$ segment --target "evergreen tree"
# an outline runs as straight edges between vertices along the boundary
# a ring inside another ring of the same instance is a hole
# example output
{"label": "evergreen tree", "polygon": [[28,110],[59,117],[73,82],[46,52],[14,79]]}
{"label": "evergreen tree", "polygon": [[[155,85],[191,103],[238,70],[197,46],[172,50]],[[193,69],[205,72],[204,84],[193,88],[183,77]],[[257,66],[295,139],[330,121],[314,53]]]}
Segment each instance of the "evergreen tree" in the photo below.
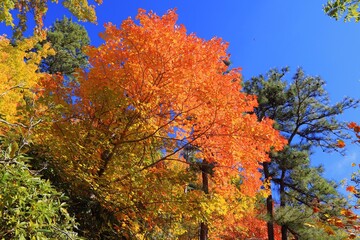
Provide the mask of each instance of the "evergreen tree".
{"label": "evergreen tree", "polygon": [[[309,159],[312,147],[321,147],[324,151],[331,150],[337,150],[338,139],[348,137],[341,131],[347,127],[335,118],[345,110],[356,106],[358,102],[350,98],[346,98],[334,105],[330,104],[327,93],[324,89],[325,82],[319,77],[306,76],[301,68],[297,70],[291,82],[284,81],[284,77],[289,71],[288,67],[280,70],[274,69],[269,71],[266,76],[260,75],[244,83],[244,92],[257,95],[259,106],[253,110],[259,120],[268,117],[276,121],[276,126],[288,140],[288,145],[283,151],[271,154],[271,163],[263,162],[264,179],[271,180],[273,186],[272,193],[267,199],[268,225],[268,235],[270,240],[274,238],[273,225],[274,221],[282,227],[281,232],[283,240],[287,239],[289,231],[295,238],[308,239],[315,239],[315,229],[322,240],[324,236],[323,231],[334,234],[336,229],[326,224],[327,217],[339,214],[341,208],[345,206],[346,202],[337,192],[335,183],[325,180],[321,175],[323,171],[322,167],[311,167]],[[277,196],[279,200],[279,206],[274,217],[273,204],[273,196]],[[314,228],[316,222],[321,223],[323,227]]]}
{"label": "evergreen tree", "polygon": [[64,17],[64,19],[56,21],[53,26],[51,26],[47,33],[47,37],[45,41],[41,44],[37,47],[41,48],[42,45],[48,42],[51,43],[52,47],[56,52],[56,55],[49,56],[42,61],[40,68],[42,72],[46,72],[51,74],[60,73],[64,75],[70,76],[74,73],[77,68],[85,68],[88,64],[88,59],[86,55],[83,51],[84,47],[89,45],[90,41],[87,32],[84,27],[74,22],[70,19]]}
{"label": "evergreen tree", "polygon": [[[358,170],[352,174],[351,179],[351,181],[356,185],[349,189],[350,191],[354,193],[356,197],[360,199],[360,163],[358,166]],[[360,141],[360,125],[354,122],[350,122],[348,125],[349,129],[351,129],[352,133],[355,135],[353,140],[353,144],[355,144],[359,145]],[[357,165],[354,163],[351,165],[354,167]]]}

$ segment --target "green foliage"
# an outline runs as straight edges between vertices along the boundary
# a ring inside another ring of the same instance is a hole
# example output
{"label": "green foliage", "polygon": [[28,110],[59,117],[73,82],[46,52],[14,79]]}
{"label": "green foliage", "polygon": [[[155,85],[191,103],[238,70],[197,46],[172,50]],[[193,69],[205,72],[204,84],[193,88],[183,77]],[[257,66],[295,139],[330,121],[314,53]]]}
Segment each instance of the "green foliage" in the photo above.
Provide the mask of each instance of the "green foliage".
{"label": "green foliage", "polygon": [[67,198],[52,187],[49,181],[42,180],[40,177],[32,173],[26,163],[28,160],[25,156],[19,155],[15,155],[14,145],[10,145],[7,150],[1,152],[0,159],[1,163],[0,168],[0,239],[79,239],[74,231],[76,224],[74,218],[70,216],[67,211],[65,201]]}
{"label": "green foliage", "polygon": [[[260,75],[244,83],[244,92],[251,94],[257,94],[259,106],[253,110],[259,120],[269,116],[276,121],[276,127],[288,140],[288,146],[282,152],[272,152],[271,157],[271,163],[269,163],[268,172],[264,172],[267,178],[271,178],[272,184],[276,185],[279,191],[275,196],[280,195],[279,201],[281,205],[273,219],[282,226],[283,238],[288,230],[295,236],[303,236],[308,231],[308,237],[316,230],[323,231],[324,227],[314,228],[304,224],[315,221],[326,223],[329,217],[339,215],[342,208],[346,207],[346,201],[336,192],[336,184],[327,180],[322,177],[322,167],[311,167],[309,159],[313,147],[317,146],[327,151],[337,150],[337,139],[349,137],[341,131],[346,128],[345,124],[339,122],[335,117],[345,110],[357,106],[359,102],[347,97],[337,104],[331,105],[327,93],[324,89],[325,82],[319,77],[306,76],[301,68],[297,70],[291,82],[285,81],[284,77],[289,71],[288,67],[280,70],[274,69],[269,71],[266,76]],[[294,220],[300,212],[303,216],[309,216],[303,222]],[[293,211],[285,211],[289,205]],[[308,211],[312,214],[304,214]]]}
{"label": "green foliage", "polygon": [[360,208],[360,169],[358,169],[358,170],[352,173],[351,178],[352,183],[355,185],[355,190],[356,190],[354,194],[354,196],[355,196],[357,200],[355,206],[356,204],[357,208]]}
{"label": "green foliage", "polygon": [[88,60],[86,55],[82,51],[84,47],[89,45],[90,41],[87,32],[84,27],[74,22],[70,19],[65,17],[61,20],[57,20],[54,25],[50,27],[47,33],[47,37],[45,41],[37,47],[41,48],[46,42],[50,43],[52,47],[57,53],[42,60],[40,67],[42,72],[46,72],[51,74],[60,73],[68,76],[72,75],[77,68],[85,68],[88,64]]}
{"label": "green foliage", "polygon": [[[286,206],[282,208],[277,208],[275,216],[275,221],[281,225],[287,224],[290,229],[296,229],[296,234],[298,239],[307,240],[321,240],[325,239],[330,240],[340,240],[347,239],[345,233],[335,227],[328,226],[324,227],[320,225],[316,220],[316,214],[314,214],[312,210],[303,205],[298,207],[290,206]],[[331,232],[331,234],[328,233]]]}
{"label": "green foliage", "polygon": [[359,102],[347,97],[341,101],[333,105],[329,101],[328,93],[324,90],[325,82],[320,77],[306,76],[302,69],[298,69],[293,78],[292,82],[289,82],[284,79],[285,74],[289,72],[289,68],[284,68],[280,71],[275,69],[269,71],[266,76],[262,75],[255,77],[244,83],[244,92],[258,96],[259,105],[254,111],[258,118],[269,117],[275,120],[277,127],[290,143],[300,150],[304,150],[308,149],[312,146],[316,146],[320,147],[324,150],[332,150],[337,149],[337,142],[338,138],[347,138],[348,136],[341,131],[347,129],[346,124],[338,121],[335,117],[341,114],[346,110],[357,106]]}
{"label": "green foliage", "polygon": [[349,21],[353,18],[356,22],[360,21],[360,17],[359,6],[360,1],[358,0],[328,0],[328,1],[324,7],[324,10],[326,14],[335,19],[338,20],[344,16],[344,21]]}

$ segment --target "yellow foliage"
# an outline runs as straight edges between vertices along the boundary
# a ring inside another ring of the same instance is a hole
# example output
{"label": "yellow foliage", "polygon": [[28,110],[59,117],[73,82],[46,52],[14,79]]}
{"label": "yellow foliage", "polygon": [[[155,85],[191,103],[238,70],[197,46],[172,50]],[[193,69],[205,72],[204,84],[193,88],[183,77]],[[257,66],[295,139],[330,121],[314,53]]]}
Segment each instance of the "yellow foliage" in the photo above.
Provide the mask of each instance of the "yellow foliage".
{"label": "yellow foliage", "polygon": [[[118,208],[124,210],[115,217],[127,231],[135,235],[147,231],[156,239],[174,239],[183,233],[190,238],[191,234],[197,234],[199,222],[206,222],[212,231],[212,236],[219,236],[225,233],[229,227],[234,230],[243,226],[241,219],[254,209],[254,202],[261,185],[258,161],[266,161],[271,147],[280,150],[285,142],[273,127],[273,121],[266,119],[259,123],[256,116],[243,114],[252,110],[256,103],[255,97],[240,92],[240,69],[234,69],[226,74],[227,68],[221,60],[228,58],[227,44],[216,38],[206,41],[191,35],[187,35],[184,27],[175,25],[177,14],[172,10],[162,17],[139,10],[140,26],[128,18],[119,29],[109,23],[103,36],[105,43],[97,48],[88,48],[87,52],[92,68],[88,71],[78,72],[78,85],[66,92],[62,82],[57,86],[50,82],[47,88],[49,104],[61,107],[49,111],[51,122],[39,132],[39,140],[52,153],[52,162],[61,172],[75,192],[80,190],[95,192],[100,203],[109,210]],[[185,159],[184,149],[190,144],[196,147],[191,160]],[[209,194],[205,193],[201,175],[207,173]],[[79,100],[70,104],[66,100],[70,94]],[[201,163],[198,159],[206,160]]]}
{"label": "yellow foliage", "polygon": [[[1,123],[6,125],[7,127],[19,122],[23,116],[20,116],[18,112],[20,108],[21,108],[32,102],[35,96],[37,84],[44,74],[38,73],[38,65],[41,60],[41,58],[53,52],[47,44],[43,51],[37,53],[29,51],[32,49],[39,39],[37,38],[31,38],[20,41],[14,47],[10,42],[10,40],[3,36],[0,39],[0,117]],[[0,133],[4,131],[3,124],[0,128]]]}
{"label": "yellow foliage", "polygon": [[[22,33],[26,30],[27,26],[28,17],[29,13],[35,13],[34,16],[35,26],[34,31],[35,35],[41,35],[45,32],[42,30],[43,26],[43,18],[46,13],[48,9],[48,4],[49,0],[41,0],[43,1],[35,0],[1,0],[0,15],[0,22],[5,22],[5,24],[10,26],[16,29],[15,34],[15,39],[20,39]],[[96,22],[95,6],[90,4],[89,4],[88,0],[63,0],[62,3],[64,7],[68,9],[74,15],[80,20],[85,21]],[[13,13],[15,9],[17,12],[18,24],[15,28]],[[102,0],[94,0],[99,6],[102,2]],[[53,2],[58,3],[58,0],[50,0]]]}

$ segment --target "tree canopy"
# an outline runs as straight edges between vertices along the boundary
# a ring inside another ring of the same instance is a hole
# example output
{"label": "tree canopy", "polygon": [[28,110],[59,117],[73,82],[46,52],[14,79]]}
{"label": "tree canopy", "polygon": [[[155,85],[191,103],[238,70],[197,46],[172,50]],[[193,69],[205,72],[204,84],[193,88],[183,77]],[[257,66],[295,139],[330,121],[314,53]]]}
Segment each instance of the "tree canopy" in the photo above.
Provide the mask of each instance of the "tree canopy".
{"label": "tree canopy", "polygon": [[[13,40],[0,36],[0,239],[7,239],[267,239],[353,239],[359,231],[358,217],[337,189],[337,184],[324,178],[322,167],[309,164],[313,148],[318,147],[327,151],[342,151],[348,136],[342,131],[349,128],[355,132],[358,141],[359,126],[354,123],[346,124],[338,121],[337,116],[346,110],[357,106],[359,102],[347,97],[332,105],[324,88],[325,81],[319,77],[307,76],[301,68],[296,71],[291,81],[284,80],[289,68],[275,69],[244,82],[240,68],[232,68],[228,48],[228,43],[217,37],[206,40],[186,31],[185,26],[177,24],[176,10],[169,10],[162,16],[140,9],[135,19],[128,18],[118,26],[109,22],[100,35],[104,42],[99,46],[90,46],[90,40],[84,27],[65,17],[45,29],[42,21],[49,5],[57,0],[3,1],[0,6],[0,20],[14,27]],[[81,20],[96,21],[94,7],[85,0],[63,0],[62,4]],[[32,37],[22,36],[28,25],[27,17],[34,12],[35,30]],[[355,185],[346,189],[358,197],[358,175],[354,174],[352,179]]]}
{"label": "tree canopy", "polygon": [[[28,24],[28,17],[29,13],[33,13],[35,24],[34,33],[39,34],[43,27],[43,18],[47,11],[49,2],[54,3],[58,3],[58,0],[50,0],[52,1],[44,0],[41,1],[37,0],[2,0],[0,10],[0,22],[4,22],[8,25],[12,26],[14,30],[14,39],[20,39],[27,28]],[[90,4],[89,4],[87,0],[63,0],[62,3],[65,8],[66,8],[80,20],[85,21],[96,22],[95,6]],[[15,26],[14,13],[15,11],[18,22]],[[94,0],[95,3],[100,4],[102,3],[102,0]]]}
{"label": "tree canopy", "polygon": [[[173,10],[161,17],[141,10],[137,17],[139,24],[130,19],[124,21],[119,29],[110,23],[102,35],[105,43],[97,48],[91,46],[87,51],[91,67],[88,71],[79,72],[78,84],[67,88],[52,82],[45,87],[50,92],[42,97],[49,106],[58,106],[59,111],[50,111],[52,121],[48,127],[39,130],[39,139],[41,144],[48,146],[53,162],[74,189],[82,188],[89,195],[93,194],[104,207],[115,214],[118,223],[128,227],[128,234],[135,235],[147,226],[149,232],[170,227],[171,231],[156,234],[182,234],[185,226],[168,226],[168,218],[178,219],[183,216],[196,223],[199,219],[205,219],[214,225],[213,235],[221,234],[225,226],[217,222],[220,217],[228,217],[232,224],[238,224],[236,220],[251,206],[251,198],[257,195],[262,184],[257,163],[258,159],[268,160],[267,152],[270,148],[281,149],[284,141],[272,126],[273,122],[268,119],[258,122],[256,116],[244,115],[256,105],[256,98],[240,92],[240,69],[229,70],[222,60],[228,59],[227,44],[216,38],[206,41],[197,37],[193,34],[187,35],[184,27],[176,25],[177,15]],[[184,158],[184,149],[191,144],[196,150],[194,161],[206,162],[213,165],[210,187],[211,198],[197,190],[185,193],[183,188],[191,182],[196,184],[198,176],[188,171],[189,162]],[[231,215],[229,207],[237,205],[237,216]],[[73,91],[76,102],[68,99]],[[241,188],[235,183],[241,180]],[[155,191],[163,194],[154,195]],[[241,197],[245,201],[238,202]],[[120,214],[117,209],[123,209]]]}

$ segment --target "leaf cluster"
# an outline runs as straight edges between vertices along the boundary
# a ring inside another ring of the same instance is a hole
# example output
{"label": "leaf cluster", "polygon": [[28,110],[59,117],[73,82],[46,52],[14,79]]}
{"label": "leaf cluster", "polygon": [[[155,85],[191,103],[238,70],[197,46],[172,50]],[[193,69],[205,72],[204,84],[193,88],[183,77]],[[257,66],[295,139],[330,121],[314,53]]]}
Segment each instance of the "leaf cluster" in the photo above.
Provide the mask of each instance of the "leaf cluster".
{"label": "leaf cluster", "polygon": [[[34,32],[36,36],[42,32],[43,24],[43,18],[47,11],[48,7],[49,0],[42,1],[34,0],[2,0],[0,10],[0,22],[4,22],[8,25],[12,26],[14,31],[13,35],[13,39],[20,39],[23,37],[23,33],[27,30],[29,13],[33,13],[35,24]],[[65,8],[66,8],[75,16],[80,20],[85,21],[96,22],[95,6],[90,4],[89,4],[87,0],[63,0],[62,3]],[[18,22],[16,25],[14,24],[15,20],[13,14],[16,14]],[[94,0],[95,3],[100,4],[102,3],[102,0]],[[58,0],[51,0],[50,3],[58,3]]]}
{"label": "leaf cluster", "polygon": [[31,171],[26,163],[30,160],[22,155],[17,155],[12,157],[12,163],[3,162],[6,154],[13,154],[11,149],[1,150],[0,159],[2,162],[0,170],[0,236],[5,239],[79,239],[74,231],[77,225],[73,217],[67,212],[66,197],[51,186],[50,182],[42,179]]}
{"label": "leaf cluster", "polygon": [[357,22],[360,21],[360,16],[359,5],[360,1],[356,0],[329,0],[324,6],[323,8],[326,14],[335,19],[338,20],[343,17],[345,22],[354,19],[356,23]]}

